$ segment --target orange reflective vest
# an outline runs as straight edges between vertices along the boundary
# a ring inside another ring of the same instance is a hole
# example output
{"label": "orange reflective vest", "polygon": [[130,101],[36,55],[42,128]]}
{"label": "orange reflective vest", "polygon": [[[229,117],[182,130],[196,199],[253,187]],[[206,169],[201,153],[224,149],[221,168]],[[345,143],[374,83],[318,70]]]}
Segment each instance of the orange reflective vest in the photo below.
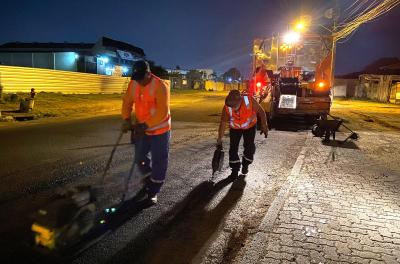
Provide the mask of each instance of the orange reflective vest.
{"label": "orange reflective vest", "polygon": [[[152,74],[152,78],[149,84],[144,87],[140,86],[136,81],[131,81],[126,96],[125,94],[122,114],[124,119],[129,119],[132,108],[132,104],[135,103],[135,114],[137,123],[145,123],[149,126],[146,130],[146,135],[159,135],[171,130],[171,118],[169,106],[169,91],[161,79]],[[161,104],[167,104],[165,105],[159,105]]]}
{"label": "orange reflective vest", "polygon": [[232,108],[227,106],[225,106],[225,108],[229,117],[229,122],[230,128],[235,129],[247,129],[253,127],[257,122],[257,114],[255,110],[253,108],[251,97],[250,97],[246,95],[242,97],[242,102],[240,107],[237,111]]}

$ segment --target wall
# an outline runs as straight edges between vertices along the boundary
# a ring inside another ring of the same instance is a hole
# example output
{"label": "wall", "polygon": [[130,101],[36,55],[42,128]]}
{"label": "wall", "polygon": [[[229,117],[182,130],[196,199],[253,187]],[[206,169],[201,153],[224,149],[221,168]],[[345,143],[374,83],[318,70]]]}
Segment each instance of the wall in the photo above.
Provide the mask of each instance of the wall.
{"label": "wall", "polygon": [[224,89],[225,87],[223,82],[218,82],[207,80],[204,85],[204,89],[208,91],[224,91]]}
{"label": "wall", "polygon": [[391,88],[390,99],[390,103],[393,103],[400,104],[400,81],[398,82],[393,84]]}
{"label": "wall", "polygon": [[51,69],[71,71],[77,71],[77,61],[78,59],[75,52],[58,52],[54,53],[50,52],[36,53],[23,53],[25,52],[17,53],[6,53],[0,52],[0,64],[5,65],[21,67],[31,67],[38,68]]}
{"label": "wall", "polygon": [[3,87],[3,93],[29,92],[31,88],[35,88],[36,92],[50,92],[73,93],[81,94],[82,93],[121,93],[126,89],[130,79],[126,77],[118,77],[93,74],[63,71],[24,67],[0,66],[0,83]]}
{"label": "wall", "polygon": [[169,80],[171,85],[171,89],[188,89],[188,82],[187,80],[182,78],[182,76],[177,76],[179,77],[170,77]]}
{"label": "wall", "polygon": [[333,92],[332,92],[334,97],[354,97],[355,95],[355,91],[356,87],[358,84],[359,80],[357,79],[345,79],[335,78],[334,83]]}
{"label": "wall", "polygon": [[366,98],[377,101],[387,103],[391,101],[392,94],[392,89],[397,89],[394,85],[395,82],[400,82],[400,75],[382,75],[364,74],[359,76],[360,82],[357,87],[356,92],[356,97],[362,98]]}
{"label": "wall", "polygon": [[217,82],[208,80],[204,82],[204,88],[205,90],[218,91],[224,91],[237,90],[244,91],[247,89],[247,85],[244,83],[231,83]]}

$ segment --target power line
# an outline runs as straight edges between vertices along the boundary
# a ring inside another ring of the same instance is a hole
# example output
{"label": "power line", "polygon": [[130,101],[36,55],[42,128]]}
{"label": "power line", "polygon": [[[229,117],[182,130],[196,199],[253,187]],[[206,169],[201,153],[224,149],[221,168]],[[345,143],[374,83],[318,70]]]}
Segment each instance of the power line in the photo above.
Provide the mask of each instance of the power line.
{"label": "power line", "polygon": [[[371,3],[362,11],[351,21],[340,25],[340,29],[333,34],[334,39],[337,41],[343,39],[347,37],[361,25],[369,22],[388,12],[399,4],[400,0],[384,0],[380,1],[376,0]],[[355,8],[359,9],[359,5]],[[364,4],[367,2],[363,2]]]}

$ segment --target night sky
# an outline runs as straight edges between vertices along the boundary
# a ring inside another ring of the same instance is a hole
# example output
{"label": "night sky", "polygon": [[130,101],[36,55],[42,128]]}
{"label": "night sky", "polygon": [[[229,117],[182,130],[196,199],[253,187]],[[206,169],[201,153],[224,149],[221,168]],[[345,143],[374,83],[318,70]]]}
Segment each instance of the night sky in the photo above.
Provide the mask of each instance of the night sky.
{"label": "night sky", "polygon": [[[106,36],[133,44],[144,49],[149,58],[166,67],[174,68],[178,64],[182,69],[201,68],[211,68],[221,73],[232,67],[238,67],[246,76],[250,69],[252,39],[258,37],[269,37],[273,32],[282,31],[286,24],[301,13],[307,13],[315,17],[320,16],[331,4],[329,0],[310,0],[306,1],[290,0],[203,0],[195,1],[185,0],[145,1],[123,0],[70,1],[54,0],[1,0],[0,33],[0,43],[16,41],[27,42],[94,42],[101,36]],[[338,74],[346,73],[359,70],[375,59],[385,56],[393,56],[400,57],[400,7],[397,7],[388,14],[371,23],[364,25],[346,42],[338,46],[336,69]],[[341,5],[346,7],[351,0],[341,0]]]}

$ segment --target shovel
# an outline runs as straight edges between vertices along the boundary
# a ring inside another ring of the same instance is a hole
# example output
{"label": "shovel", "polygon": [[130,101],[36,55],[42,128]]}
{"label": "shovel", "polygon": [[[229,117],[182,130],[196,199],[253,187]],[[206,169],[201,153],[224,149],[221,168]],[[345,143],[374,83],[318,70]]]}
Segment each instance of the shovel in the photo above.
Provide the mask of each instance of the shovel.
{"label": "shovel", "polygon": [[211,180],[212,181],[216,171],[222,171],[224,158],[224,153],[223,149],[222,144],[216,146],[216,151],[215,149],[212,161],[212,171],[213,169]]}

